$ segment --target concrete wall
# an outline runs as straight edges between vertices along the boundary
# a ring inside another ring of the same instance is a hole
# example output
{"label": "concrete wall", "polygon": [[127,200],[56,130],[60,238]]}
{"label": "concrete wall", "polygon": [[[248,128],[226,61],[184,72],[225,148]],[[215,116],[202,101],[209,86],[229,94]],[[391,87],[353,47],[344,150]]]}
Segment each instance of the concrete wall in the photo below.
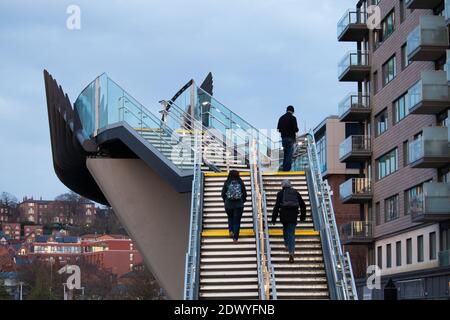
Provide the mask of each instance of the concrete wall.
{"label": "concrete wall", "polygon": [[[384,239],[375,242],[375,252],[377,252],[377,248],[381,246],[382,248],[382,265],[381,274],[382,276],[405,272],[414,271],[425,269],[434,268],[439,266],[438,256],[439,248],[439,224],[434,224],[418,229],[417,229]],[[429,240],[429,233],[436,232],[436,251],[435,253],[436,259],[430,261]],[[418,262],[417,246],[417,236],[423,235],[424,261],[422,262]],[[407,255],[406,242],[410,237],[412,240],[412,264],[407,264]],[[402,262],[401,266],[396,267],[396,242],[401,240],[401,258]],[[387,258],[386,254],[387,250],[386,248],[387,244],[391,244],[392,256],[392,267],[387,269],[386,265]],[[378,256],[376,256],[376,261],[378,265]]]}
{"label": "concrete wall", "polygon": [[159,283],[166,291],[170,299],[183,299],[185,255],[187,248],[189,225],[190,199],[191,195],[178,193],[164,180],[141,160],[137,159],[99,159],[87,159],[87,166],[99,186],[124,226],[142,254],[146,265],[154,275]]}

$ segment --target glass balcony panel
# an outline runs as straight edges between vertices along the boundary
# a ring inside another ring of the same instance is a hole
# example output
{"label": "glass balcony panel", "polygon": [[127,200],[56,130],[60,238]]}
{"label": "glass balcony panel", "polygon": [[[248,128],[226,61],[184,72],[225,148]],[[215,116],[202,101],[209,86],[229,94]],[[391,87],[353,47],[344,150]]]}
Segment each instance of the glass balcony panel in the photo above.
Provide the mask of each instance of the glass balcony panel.
{"label": "glass balcony panel", "polygon": [[370,157],[371,153],[371,142],[370,137],[363,135],[355,135],[349,137],[340,144],[339,154],[341,161],[348,159],[346,158],[352,158],[348,161],[357,160],[361,160],[367,157]]}
{"label": "glass balcony panel", "polygon": [[358,81],[363,79],[370,73],[369,54],[365,52],[357,51],[355,52],[350,52],[342,59],[338,65],[338,76],[341,81]]}
{"label": "glass balcony panel", "polygon": [[[343,41],[361,41],[366,34],[368,30],[367,23],[367,13],[360,11],[356,11],[348,10],[339,21],[337,25],[337,32],[338,40]],[[354,30],[351,28],[354,27]]]}
{"label": "glass balcony panel", "polygon": [[441,57],[445,52],[448,46],[448,40],[449,42],[447,27],[444,16],[421,16],[419,25],[410,33],[407,39],[407,53],[409,60],[416,61],[433,61]]}
{"label": "glass balcony panel", "polygon": [[408,159],[410,164],[417,168],[438,168],[444,166],[450,162],[450,158],[448,142],[448,127],[423,127],[421,138],[415,140],[410,142]]}
{"label": "glass balcony panel", "polygon": [[421,80],[408,90],[407,101],[410,113],[417,114],[434,114],[439,113],[447,109],[449,101],[449,90],[447,80],[447,74],[443,71],[425,71],[421,73]]}
{"label": "glass balcony panel", "polygon": [[358,203],[359,201],[363,201],[370,200],[372,193],[372,181],[367,178],[352,178],[340,185],[340,196],[341,200],[345,203]]}
{"label": "glass balcony panel", "polygon": [[344,243],[348,244],[353,243],[360,243],[371,242],[373,238],[373,223],[369,221],[353,221],[343,225],[341,229],[341,237]]}
{"label": "glass balcony panel", "polygon": [[417,222],[424,221],[436,221],[450,219],[450,184],[445,183],[428,182],[430,183],[424,183],[423,188],[423,193],[418,194],[410,199],[408,205],[408,212],[411,216],[412,220]]}
{"label": "glass balcony panel", "polygon": [[349,121],[358,120],[358,119],[362,120],[366,118],[370,113],[370,107],[371,109],[370,100],[370,95],[364,95],[361,93],[357,94],[350,94],[343,100],[339,104],[339,116],[341,120]]}

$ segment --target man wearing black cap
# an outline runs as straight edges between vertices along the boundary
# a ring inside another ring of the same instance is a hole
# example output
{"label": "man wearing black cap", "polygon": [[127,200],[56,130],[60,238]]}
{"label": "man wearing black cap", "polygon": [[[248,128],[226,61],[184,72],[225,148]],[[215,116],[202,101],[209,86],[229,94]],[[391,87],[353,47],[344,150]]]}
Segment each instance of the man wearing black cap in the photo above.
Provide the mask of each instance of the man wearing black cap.
{"label": "man wearing black cap", "polygon": [[279,118],[277,129],[281,133],[282,143],[284,153],[284,157],[283,162],[282,171],[290,171],[292,166],[292,161],[294,149],[294,145],[296,140],[296,133],[299,131],[296,118],[293,114],[294,114],[294,107],[290,105],[287,109],[286,113]]}

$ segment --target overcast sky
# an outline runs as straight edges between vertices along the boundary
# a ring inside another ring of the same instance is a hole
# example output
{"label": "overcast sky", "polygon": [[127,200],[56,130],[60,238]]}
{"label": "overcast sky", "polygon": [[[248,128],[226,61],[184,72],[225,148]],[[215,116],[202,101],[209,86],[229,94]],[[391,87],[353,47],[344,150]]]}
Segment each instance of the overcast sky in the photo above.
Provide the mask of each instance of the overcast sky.
{"label": "overcast sky", "polygon": [[[302,127],[312,128],[328,115],[337,113],[339,101],[357,88],[350,84],[342,84],[337,81],[337,63],[353,45],[336,41],[336,23],[346,10],[355,5],[355,0],[189,0],[105,0],[99,1],[29,0],[0,0],[0,191],[9,191],[21,199],[24,195],[51,199],[68,190],[58,179],[53,170],[44,85],[42,72],[45,68],[57,79],[73,102],[82,89],[99,74],[105,72],[144,105],[154,110],[161,99],[168,99],[192,77],[200,83],[210,70],[214,76],[214,96],[257,127],[271,130],[287,104],[293,104]],[[81,30],[70,30],[66,27],[67,7],[73,3],[81,8]]]}

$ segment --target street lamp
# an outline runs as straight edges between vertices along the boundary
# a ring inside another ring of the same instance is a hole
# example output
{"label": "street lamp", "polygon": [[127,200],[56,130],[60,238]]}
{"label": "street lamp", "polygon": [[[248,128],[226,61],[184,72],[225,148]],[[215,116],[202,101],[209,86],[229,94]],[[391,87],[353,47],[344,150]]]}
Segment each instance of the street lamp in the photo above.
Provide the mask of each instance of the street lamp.
{"label": "street lamp", "polygon": [[19,283],[20,289],[20,300],[23,300],[23,286],[24,282],[20,281]]}
{"label": "street lamp", "polygon": [[50,270],[51,268],[50,277],[50,301],[52,298],[52,287],[53,271],[53,266],[54,258],[52,257],[49,258],[50,264]]}

